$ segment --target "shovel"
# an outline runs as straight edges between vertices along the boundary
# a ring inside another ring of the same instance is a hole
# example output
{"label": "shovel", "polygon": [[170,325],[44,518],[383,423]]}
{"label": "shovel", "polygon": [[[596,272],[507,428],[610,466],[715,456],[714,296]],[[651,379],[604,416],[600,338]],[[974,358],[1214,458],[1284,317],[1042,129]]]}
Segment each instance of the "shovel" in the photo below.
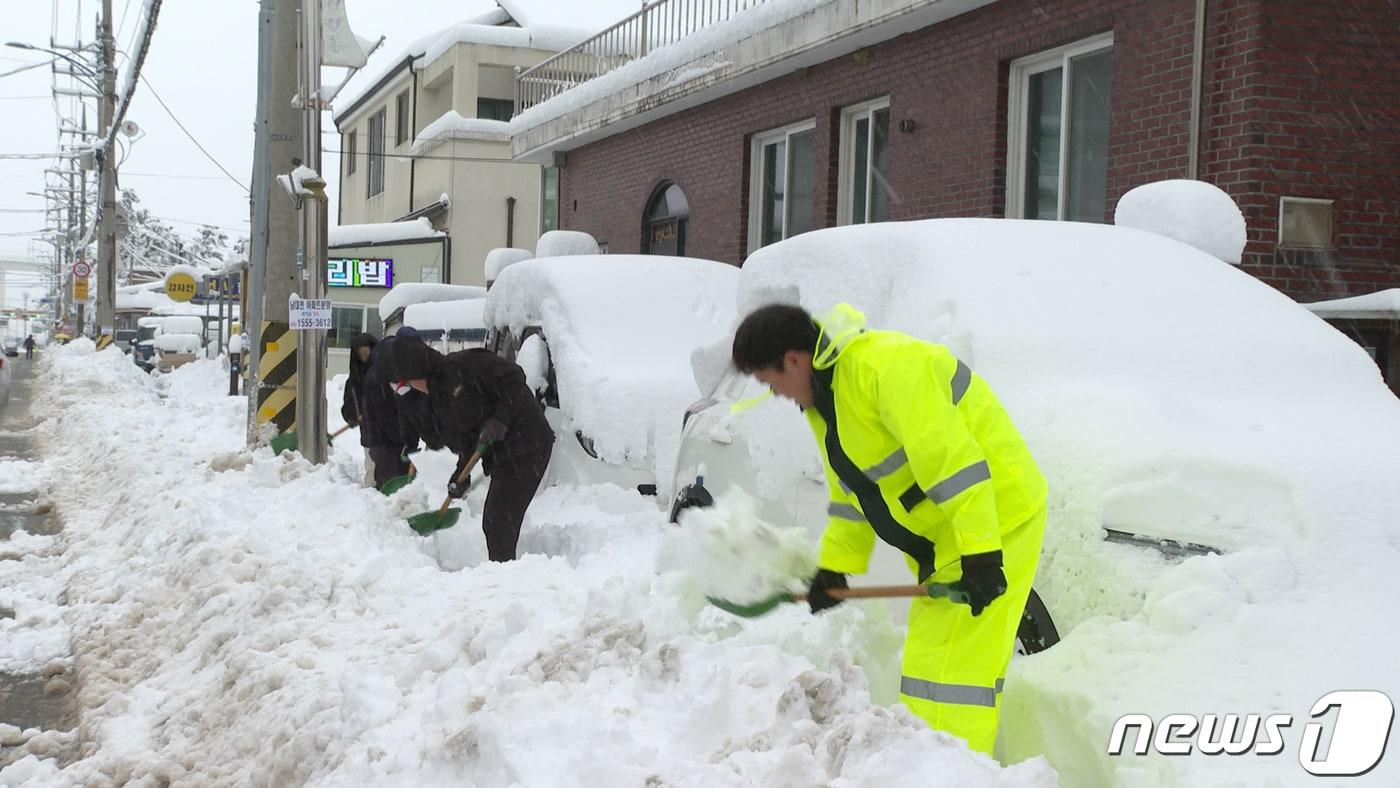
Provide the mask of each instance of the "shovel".
{"label": "shovel", "polygon": [[[957,604],[969,604],[969,596],[960,584],[931,583],[926,585],[866,587],[862,588],[828,588],[825,593],[837,600],[868,598],[898,598],[917,597],[946,598]],[[713,597],[706,597],[711,604],[736,616],[747,618],[759,617],[787,603],[799,603],[807,601],[807,594],[781,593],[755,603],[741,604]]]}
{"label": "shovel", "polygon": [[392,477],[379,486],[378,490],[386,496],[391,496],[398,491],[412,482],[416,476],[416,469],[410,461],[408,469],[408,473],[403,475]]}
{"label": "shovel", "polygon": [[[285,451],[296,451],[298,439],[296,431],[292,430],[281,434],[273,438],[269,444],[275,454],[279,454]],[[333,444],[333,439],[350,429],[352,425],[348,424],[327,436],[328,445]]]}
{"label": "shovel", "polygon": [[[408,522],[411,528],[421,536],[428,536],[436,531],[448,528],[455,525],[460,515],[460,509],[451,506],[453,499],[448,495],[438,510],[414,515],[408,518]],[[466,465],[456,479],[458,485],[464,484],[470,476],[471,472],[482,457],[479,448],[469,459]]]}

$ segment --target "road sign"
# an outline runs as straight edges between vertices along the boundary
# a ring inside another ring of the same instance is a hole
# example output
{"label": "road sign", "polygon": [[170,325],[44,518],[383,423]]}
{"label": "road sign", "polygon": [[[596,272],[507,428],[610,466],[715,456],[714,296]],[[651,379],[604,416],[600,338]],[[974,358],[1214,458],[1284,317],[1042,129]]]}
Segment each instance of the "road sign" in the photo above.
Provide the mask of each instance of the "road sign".
{"label": "road sign", "polygon": [[73,300],[81,302],[86,301],[89,297],[88,279],[85,277],[78,277],[73,280]]}
{"label": "road sign", "polygon": [[332,316],[331,299],[299,299],[294,297],[289,300],[289,322],[291,330],[328,330],[332,328]]}
{"label": "road sign", "polygon": [[165,293],[174,300],[181,302],[189,302],[195,295],[198,288],[196,280],[189,274],[179,270],[168,275],[165,280]]}
{"label": "road sign", "polygon": [[83,261],[78,261],[73,264],[72,269],[73,276],[80,278],[86,278],[90,276],[91,272],[91,265]]}

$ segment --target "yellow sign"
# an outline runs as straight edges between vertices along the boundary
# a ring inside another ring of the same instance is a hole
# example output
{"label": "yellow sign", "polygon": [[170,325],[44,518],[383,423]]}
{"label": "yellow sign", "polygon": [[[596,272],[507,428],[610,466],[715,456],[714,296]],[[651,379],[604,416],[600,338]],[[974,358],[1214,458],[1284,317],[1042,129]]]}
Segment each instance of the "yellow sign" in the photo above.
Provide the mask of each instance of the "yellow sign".
{"label": "yellow sign", "polygon": [[76,301],[86,301],[89,297],[88,278],[82,277],[73,279],[73,299]]}
{"label": "yellow sign", "polygon": [[179,302],[189,302],[197,293],[197,283],[193,276],[187,273],[177,271],[168,275],[165,280],[165,292],[172,299]]}

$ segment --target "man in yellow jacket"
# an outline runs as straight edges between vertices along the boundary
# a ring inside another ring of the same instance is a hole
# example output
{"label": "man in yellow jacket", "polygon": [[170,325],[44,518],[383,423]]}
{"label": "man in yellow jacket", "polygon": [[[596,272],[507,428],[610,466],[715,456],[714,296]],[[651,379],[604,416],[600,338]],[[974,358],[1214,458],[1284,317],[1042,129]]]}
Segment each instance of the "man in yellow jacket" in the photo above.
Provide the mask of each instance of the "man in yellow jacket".
{"label": "man in yellow jacket", "polygon": [[903,552],[919,583],[958,583],[968,596],[967,605],[928,596],[913,600],[903,655],[901,701],[932,727],[963,737],[971,748],[991,755],[996,739],[1000,693],[1037,564],[1046,518],[1046,483],[1015,427],[987,384],[946,348],[898,332],[866,330],[864,315],[844,303],[818,321],[797,306],[774,304],[753,311],[739,326],[733,348],[733,363],[803,409],[823,455],[830,494],[829,521],[822,538],[819,567],[808,594],[813,613],[837,604],[826,589],[846,586],[846,575],[866,572],[876,536]]}

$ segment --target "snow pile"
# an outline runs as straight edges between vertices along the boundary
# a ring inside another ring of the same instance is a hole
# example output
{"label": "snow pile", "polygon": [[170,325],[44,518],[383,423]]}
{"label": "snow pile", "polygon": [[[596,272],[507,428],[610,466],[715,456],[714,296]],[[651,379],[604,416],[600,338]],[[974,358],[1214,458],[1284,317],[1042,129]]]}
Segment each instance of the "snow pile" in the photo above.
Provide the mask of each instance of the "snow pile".
{"label": "snow pile", "polygon": [[505,121],[482,119],[467,119],[454,110],[450,110],[426,126],[415,138],[409,152],[409,156],[420,156],[436,148],[444,142],[451,140],[465,140],[506,143],[510,141],[510,124]]}
{"label": "snow pile", "polygon": [[158,350],[163,353],[190,354],[196,353],[203,345],[201,338],[197,335],[180,333],[163,333],[154,339],[153,343]]}
{"label": "snow pile", "polygon": [[455,301],[484,298],[486,294],[485,287],[431,283],[403,283],[395,286],[381,298],[378,307],[380,315],[386,318],[398,310],[414,304]]}
{"label": "snow pile", "polygon": [[[82,757],[64,766],[37,757],[51,731],[14,746],[19,762],[0,770],[0,783],[35,785],[109,784],[521,785],[525,786],[815,784],[898,784],[917,774],[960,785],[1050,786],[1055,777],[1041,760],[1005,770],[885,703],[893,699],[899,634],[876,606],[847,605],[815,619],[797,606],[745,623],[705,606],[684,572],[658,566],[657,557],[680,530],[666,527],[651,500],[616,487],[552,488],[539,495],[526,518],[519,562],[485,563],[475,490],[456,532],[472,551],[462,572],[441,572],[432,556],[436,543],[413,535],[402,518],[438,504],[452,459],[423,455],[421,478],[389,499],[361,486],[340,440],[326,466],[242,449],[246,401],[171,385],[166,398],[120,354],[59,354],[46,360],[45,395],[63,416],[43,425],[57,481],[73,491],[64,508],[63,550],[47,574],[17,574],[20,588],[65,587],[75,653],[82,654],[75,694],[84,711]],[[170,378],[204,375],[197,365]]]}
{"label": "snow pile", "polygon": [[[1400,410],[1364,351],[1276,290],[1190,246],[1150,233],[1115,226],[983,219],[945,219],[820,230],[763,248],[741,269],[740,313],[774,300],[797,300],[817,315],[844,300],[866,311],[872,327],[901,330],[946,345],[992,387],[1022,432],[1050,483],[1050,516],[1036,585],[1066,639],[1046,653],[1012,663],[1005,696],[1003,734],[1010,758],[1044,751],[1068,784],[1208,784],[1298,781],[1298,728],[1288,735],[1288,758],[1108,758],[1103,747],[1117,717],[1127,713],[1290,713],[1305,721],[1314,701],[1330,690],[1362,686],[1400,697],[1392,656],[1399,640],[1364,623],[1385,620],[1400,590],[1395,551],[1400,514]],[[1105,543],[1103,528],[1214,546],[1224,555],[1167,561],[1157,550]],[[1390,759],[1373,774],[1382,784],[1400,781],[1400,760]],[[792,453],[815,451],[806,435],[792,438]]]}
{"label": "snow pile", "polygon": [[543,258],[586,255],[598,255],[600,250],[596,240],[588,233],[577,231],[554,230],[542,234],[537,242],[535,258]]}
{"label": "snow pile", "polygon": [[549,358],[548,349],[540,335],[534,334],[527,338],[522,344],[516,355],[515,362],[522,370],[525,376],[527,385],[538,395],[543,393],[547,385],[547,376],[549,365]]}
{"label": "snow pile", "polygon": [[1304,306],[1314,314],[1324,318],[1389,319],[1400,319],[1400,288],[1394,288],[1363,295],[1306,304]]}
{"label": "snow pile", "polygon": [[203,334],[205,326],[203,319],[193,315],[165,317],[160,323],[161,334],[187,334],[199,336]]}
{"label": "snow pile", "polygon": [[488,283],[494,281],[506,267],[517,262],[530,259],[534,256],[529,250],[508,247],[494,249],[487,253],[484,263],[484,278]]}
{"label": "snow pile", "polygon": [[759,515],[757,501],[742,490],[733,489],[717,498],[713,507],[688,509],[682,514],[680,526],[703,533],[702,585],[706,594],[740,604],[760,602],[782,592],[803,593],[817,568],[817,556],[806,528],[782,527],[763,521]]}
{"label": "snow pile", "polygon": [[699,398],[689,364],[692,351],[716,341],[733,325],[737,268],[707,260],[633,255],[601,255],[527,260],[507,268],[489,291],[486,319],[490,327],[521,333],[530,326],[541,326],[555,368],[561,408],[570,423],[567,431],[580,430],[592,439],[598,455],[607,462],[655,469],[658,481],[669,481],[685,408]]}
{"label": "snow pile", "polygon": [[455,329],[485,329],[483,314],[486,302],[482,297],[464,300],[423,302],[411,304],[405,308],[403,324],[421,330],[441,330],[445,332]]}
{"label": "snow pile", "polygon": [[429,219],[425,217],[419,217],[413,220],[381,223],[342,225],[328,228],[328,246],[333,247],[343,247],[369,244],[442,237],[444,233],[433,228]]}
{"label": "snow pile", "polygon": [[1120,198],[1115,208],[1114,225],[1148,231],[1186,243],[1225,262],[1236,265],[1240,264],[1246,241],[1246,225],[1243,215],[1232,198],[1217,186],[1197,180],[1167,180],[1135,187]]}
{"label": "snow pile", "polygon": [[0,460],[0,494],[32,493],[44,490],[49,485],[49,472],[47,466],[42,463],[25,460],[5,458]]}

